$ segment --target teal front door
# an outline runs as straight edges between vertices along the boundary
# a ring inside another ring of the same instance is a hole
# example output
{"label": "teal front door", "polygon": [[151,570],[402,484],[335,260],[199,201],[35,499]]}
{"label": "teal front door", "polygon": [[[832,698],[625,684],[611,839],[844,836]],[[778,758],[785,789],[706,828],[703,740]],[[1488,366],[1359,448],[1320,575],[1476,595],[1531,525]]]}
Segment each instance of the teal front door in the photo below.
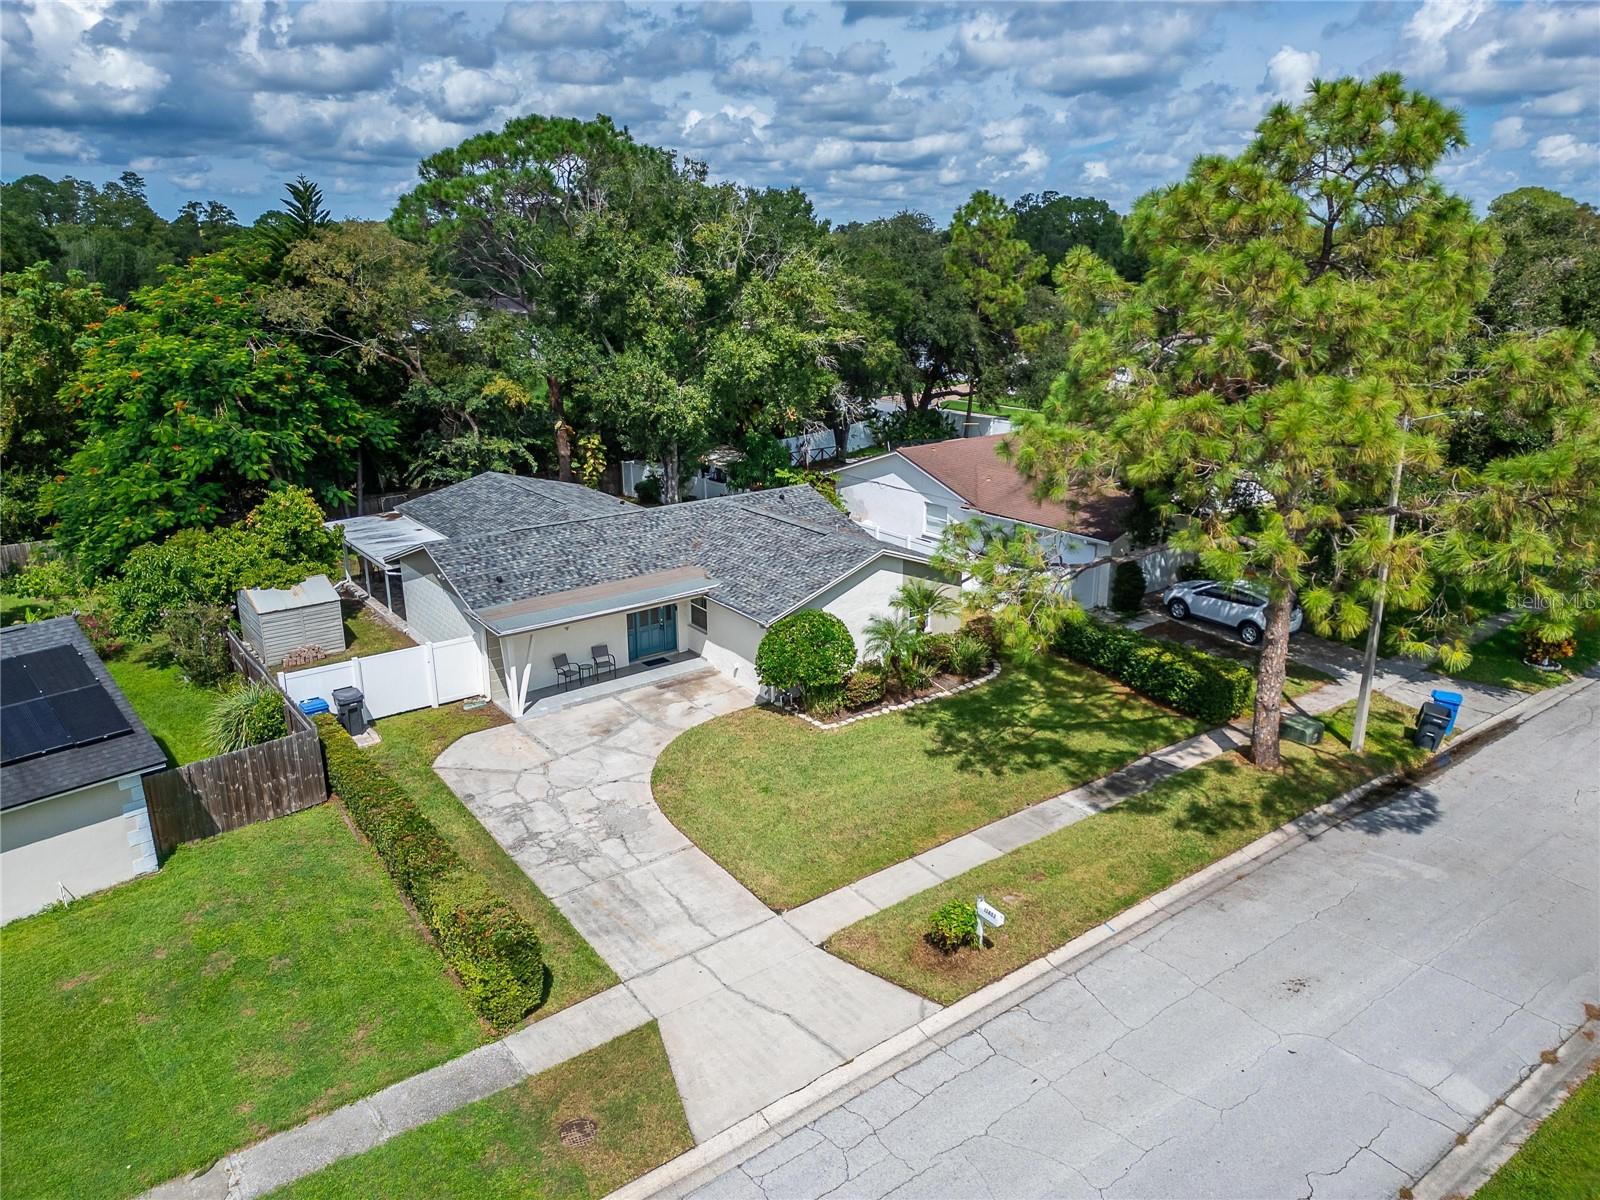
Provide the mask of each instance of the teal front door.
{"label": "teal front door", "polygon": [[628,655],[631,662],[657,655],[674,652],[677,648],[676,605],[666,605],[627,614],[628,640]]}

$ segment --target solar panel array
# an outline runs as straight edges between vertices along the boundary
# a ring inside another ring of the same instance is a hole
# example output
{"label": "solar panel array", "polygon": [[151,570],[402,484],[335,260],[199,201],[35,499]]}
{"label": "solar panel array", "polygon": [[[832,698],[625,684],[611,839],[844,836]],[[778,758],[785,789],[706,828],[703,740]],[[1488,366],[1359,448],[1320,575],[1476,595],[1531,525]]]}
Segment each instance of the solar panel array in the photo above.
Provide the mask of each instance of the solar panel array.
{"label": "solar panel array", "polygon": [[58,646],[0,659],[0,763],[8,764],[131,733],[131,726],[75,647]]}

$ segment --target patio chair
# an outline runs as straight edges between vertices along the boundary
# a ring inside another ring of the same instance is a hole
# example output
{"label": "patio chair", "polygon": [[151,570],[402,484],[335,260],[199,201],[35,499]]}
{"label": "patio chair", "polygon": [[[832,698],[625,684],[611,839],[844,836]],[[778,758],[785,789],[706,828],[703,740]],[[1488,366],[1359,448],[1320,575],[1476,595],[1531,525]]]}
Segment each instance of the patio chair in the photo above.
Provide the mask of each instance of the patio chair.
{"label": "patio chair", "polygon": [[617,667],[617,659],[609,652],[607,643],[591,645],[591,655],[592,665],[597,677],[602,669],[609,669],[612,679],[616,678]]}
{"label": "patio chair", "polygon": [[552,662],[559,679],[559,685],[563,690],[575,683],[581,684],[587,671],[591,670],[589,664],[572,664],[565,653],[552,655]]}

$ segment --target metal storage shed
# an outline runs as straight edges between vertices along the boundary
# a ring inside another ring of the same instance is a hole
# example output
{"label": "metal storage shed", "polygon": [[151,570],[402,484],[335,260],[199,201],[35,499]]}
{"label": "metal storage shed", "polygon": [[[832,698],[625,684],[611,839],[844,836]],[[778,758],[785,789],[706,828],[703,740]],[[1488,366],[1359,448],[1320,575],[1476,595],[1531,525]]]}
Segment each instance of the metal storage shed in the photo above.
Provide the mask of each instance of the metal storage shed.
{"label": "metal storage shed", "polygon": [[241,589],[237,596],[240,625],[245,639],[267,665],[275,665],[293,650],[314,645],[331,654],[341,653],[345,648],[340,598],[328,578],[320,573],[288,589]]}

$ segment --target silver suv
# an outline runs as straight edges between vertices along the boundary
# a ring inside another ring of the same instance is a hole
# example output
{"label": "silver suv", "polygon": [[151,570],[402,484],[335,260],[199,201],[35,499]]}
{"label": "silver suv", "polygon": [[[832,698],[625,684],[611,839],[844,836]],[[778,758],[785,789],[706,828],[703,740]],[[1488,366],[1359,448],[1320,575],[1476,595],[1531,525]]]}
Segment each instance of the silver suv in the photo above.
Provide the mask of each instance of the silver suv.
{"label": "silver suv", "polygon": [[[1226,583],[1213,580],[1194,580],[1177,584],[1163,592],[1162,600],[1170,616],[1178,621],[1194,617],[1223,625],[1236,631],[1241,641],[1250,646],[1259,645],[1264,635],[1267,593],[1251,584],[1241,581]],[[1303,611],[1297,603],[1290,613],[1289,631],[1292,635],[1303,626]]]}

